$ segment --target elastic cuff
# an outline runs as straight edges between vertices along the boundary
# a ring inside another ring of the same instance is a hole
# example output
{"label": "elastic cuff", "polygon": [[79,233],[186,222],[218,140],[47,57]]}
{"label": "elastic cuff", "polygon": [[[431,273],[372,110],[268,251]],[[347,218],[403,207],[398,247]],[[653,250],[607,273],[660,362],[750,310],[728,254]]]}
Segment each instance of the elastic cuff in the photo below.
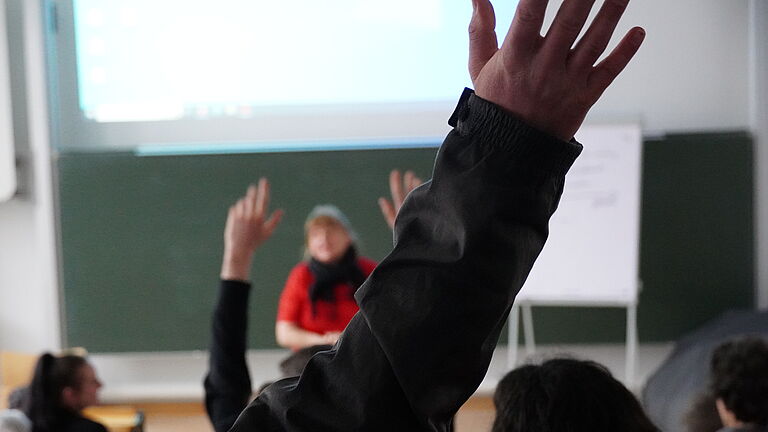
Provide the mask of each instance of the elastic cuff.
{"label": "elastic cuff", "polygon": [[569,142],[562,141],[533,127],[494,104],[479,97],[471,89],[465,89],[460,101],[449,122],[460,135],[471,135],[481,144],[503,149],[515,155],[518,160],[529,160],[537,169],[547,173],[560,176],[565,175],[581,152],[584,147],[574,139]]}

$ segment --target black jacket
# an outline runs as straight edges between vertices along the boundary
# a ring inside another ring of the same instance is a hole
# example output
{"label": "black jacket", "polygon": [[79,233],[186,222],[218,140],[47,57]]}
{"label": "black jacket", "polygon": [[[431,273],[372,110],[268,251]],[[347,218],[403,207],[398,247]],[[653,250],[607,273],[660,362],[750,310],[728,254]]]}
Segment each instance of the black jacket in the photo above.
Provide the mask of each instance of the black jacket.
{"label": "black jacket", "polygon": [[455,413],[474,392],[485,375],[500,332],[513,301],[524,282],[548,235],[548,220],[557,207],[564,183],[564,176],[580,152],[581,144],[562,142],[526,125],[485,100],[465,92],[450,122],[454,128],[439,151],[432,179],[411,193],[397,218],[394,250],[383,260],[355,296],[362,308],[348,326],[334,350],[314,356],[300,377],[281,380],[266,389],[242,414],[231,431],[239,432],[252,431],[447,431]]}
{"label": "black jacket", "polygon": [[212,321],[212,337],[209,360],[209,371],[204,381],[206,410],[216,432],[225,432],[229,430],[239,415],[247,405],[251,395],[251,382],[246,361],[246,342],[248,299],[251,288],[250,283],[224,280],[221,284],[219,295]]}

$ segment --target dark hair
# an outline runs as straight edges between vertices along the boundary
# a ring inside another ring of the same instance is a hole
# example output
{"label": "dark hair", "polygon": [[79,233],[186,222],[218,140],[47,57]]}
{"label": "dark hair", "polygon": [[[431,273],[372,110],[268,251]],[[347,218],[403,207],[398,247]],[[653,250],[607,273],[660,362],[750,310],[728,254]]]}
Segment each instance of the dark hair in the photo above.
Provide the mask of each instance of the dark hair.
{"label": "dark hair", "polygon": [[768,426],[768,343],[757,337],[747,337],[727,342],[715,349],[711,362],[711,379],[710,388],[712,393],[717,399],[721,399],[728,410],[732,412],[739,421],[764,427]]}
{"label": "dark hair", "polygon": [[70,355],[55,357],[49,353],[44,353],[37,362],[32,380],[28,390],[27,398],[24,409],[25,413],[32,423],[34,432],[47,432],[56,430],[58,423],[63,417],[71,413],[71,409],[65,406],[62,401],[62,392],[66,387],[80,388],[80,372],[83,367],[88,364],[84,357]]}
{"label": "dark hair", "polygon": [[600,364],[594,362],[562,358],[547,361],[540,365],[527,365],[511,371],[499,382],[494,397],[496,418],[492,432],[537,432],[586,431],[659,432],[648,418],[636,398]]}

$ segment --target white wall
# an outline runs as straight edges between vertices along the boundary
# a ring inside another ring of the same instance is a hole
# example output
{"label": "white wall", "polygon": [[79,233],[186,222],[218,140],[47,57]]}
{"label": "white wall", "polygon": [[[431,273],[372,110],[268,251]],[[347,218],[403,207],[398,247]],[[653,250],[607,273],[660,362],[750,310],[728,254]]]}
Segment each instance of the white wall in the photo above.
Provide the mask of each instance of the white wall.
{"label": "white wall", "polygon": [[748,95],[748,38],[749,4],[747,0],[636,0],[631,1],[614,37],[613,45],[633,26],[641,26],[647,30],[646,40],[638,53],[624,72],[593,109],[587,121],[592,122],[633,119],[639,119],[646,133],[745,129],[749,127]]}
{"label": "white wall", "polygon": [[[619,31],[625,31],[633,25],[642,25],[649,31],[646,44],[626,72],[606,94],[590,116],[592,122],[620,119],[640,119],[647,131],[682,131],[760,128],[765,137],[765,108],[767,80],[764,71],[759,79],[762,90],[762,121],[756,113],[749,117],[749,4],[747,0],[634,0]],[[25,155],[33,177],[24,196],[7,203],[0,203],[0,349],[29,350],[56,349],[59,344],[60,333],[55,245],[53,188],[46,107],[40,0],[8,0],[11,14],[23,15],[23,34],[10,29],[12,43],[24,43],[25,73],[22,92],[25,104],[14,103],[15,114],[23,128],[16,131],[20,155]],[[766,42],[765,0],[753,0],[754,6],[762,11],[760,41]],[[763,151],[758,162],[758,173],[768,167],[768,152]],[[764,228],[761,232],[763,258],[767,257],[768,234]],[[757,43],[763,47],[760,68],[768,70],[764,44]],[[760,190],[768,191],[768,178],[759,179]],[[760,221],[767,220],[768,210],[762,202]],[[761,274],[762,287],[768,286],[768,275]],[[173,369],[173,358],[168,358],[168,368]],[[759,199],[768,202],[762,193]]]}
{"label": "white wall", "polygon": [[768,240],[768,3],[764,0],[752,0],[750,15],[752,19],[751,26],[751,43],[753,54],[751,64],[752,71],[750,92],[751,98],[751,123],[756,142],[755,151],[755,201],[756,209],[755,213],[756,227],[756,266],[757,299],[759,307],[768,309]]}
{"label": "white wall", "polygon": [[[7,0],[9,20],[9,39],[12,46],[11,55],[18,54],[23,58],[12,58],[14,96],[26,97],[26,101],[14,97],[14,121],[16,144],[19,154],[25,157],[27,191],[23,196],[0,204],[0,349],[31,351],[58,349],[60,344],[55,249],[54,216],[44,72],[43,43],[40,6],[37,1]],[[19,50],[19,44],[23,44],[23,49]]]}

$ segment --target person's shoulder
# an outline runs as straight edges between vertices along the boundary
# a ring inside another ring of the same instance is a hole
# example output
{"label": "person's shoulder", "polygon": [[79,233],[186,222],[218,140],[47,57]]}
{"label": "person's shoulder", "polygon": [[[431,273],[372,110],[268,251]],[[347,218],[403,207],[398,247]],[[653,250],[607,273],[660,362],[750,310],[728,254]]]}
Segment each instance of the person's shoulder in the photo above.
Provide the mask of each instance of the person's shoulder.
{"label": "person's shoulder", "polygon": [[313,276],[310,270],[308,262],[304,261],[301,261],[292,268],[288,276],[286,283],[286,287],[296,286],[301,287],[309,284]]}
{"label": "person's shoulder", "polygon": [[8,409],[4,410],[0,410],[0,430],[12,432],[26,432],[31,431],[31,423],[24,413],[19,410],[13,409]]}
{"label": "person's shoulder", "polygon": [[309,267],[309,263],[306,261],[301,261],[292,268],[290,272],[290,277],[304,277],[311,274],[310,268]]}
{"label": "person's shoulder", "polygon": [[79,417],[71,422],[67,428],[66,432],[108,432],[105,426],[97,422],[87,418],[83,417]]}

